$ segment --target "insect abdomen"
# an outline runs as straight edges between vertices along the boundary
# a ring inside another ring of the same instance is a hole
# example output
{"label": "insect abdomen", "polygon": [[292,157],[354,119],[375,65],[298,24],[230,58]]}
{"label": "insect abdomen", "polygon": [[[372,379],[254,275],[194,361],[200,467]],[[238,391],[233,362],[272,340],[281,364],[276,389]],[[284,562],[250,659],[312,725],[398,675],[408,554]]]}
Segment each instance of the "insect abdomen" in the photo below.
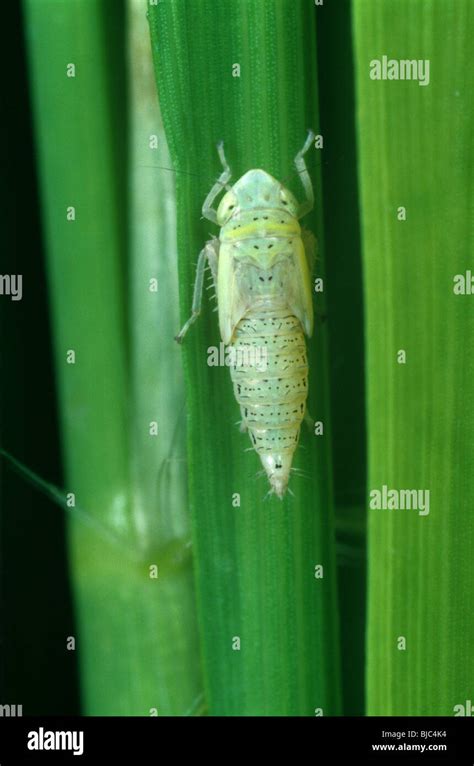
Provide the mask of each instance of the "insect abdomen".
{"label": "insect abdomen", "polygon": [[305,341],[300,321],[285,308],[269,308],[251,309],[236,327],[232,344],[234,359],[231,369],[235,397],[240,405],[243,423],[248,429],[251,441],[262,462],[274,492],[281,498],[286,491],[294,451],[298,443],[301,422],[304,417],[308,386],[308,370]]}

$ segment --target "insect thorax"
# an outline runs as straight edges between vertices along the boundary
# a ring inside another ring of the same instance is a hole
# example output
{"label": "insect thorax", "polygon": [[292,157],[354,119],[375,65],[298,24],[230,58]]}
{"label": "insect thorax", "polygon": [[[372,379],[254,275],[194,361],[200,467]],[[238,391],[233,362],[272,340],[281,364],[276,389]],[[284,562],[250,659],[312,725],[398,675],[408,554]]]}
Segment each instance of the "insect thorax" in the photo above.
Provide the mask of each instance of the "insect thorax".
{"label": "insect thorax", "polygon": [[272,306],[284,305],[285,278],[288,266],[288,260],[293,254],[295,241],[300,238],[301,229],[296,218],[285,211],[269,209],[262,209],[237,213],[221,230],[220,241],[225,247],[230,248],[235,265],[235,275],[242,294],[246,295],[249,305],[264,302],[271,302]]}

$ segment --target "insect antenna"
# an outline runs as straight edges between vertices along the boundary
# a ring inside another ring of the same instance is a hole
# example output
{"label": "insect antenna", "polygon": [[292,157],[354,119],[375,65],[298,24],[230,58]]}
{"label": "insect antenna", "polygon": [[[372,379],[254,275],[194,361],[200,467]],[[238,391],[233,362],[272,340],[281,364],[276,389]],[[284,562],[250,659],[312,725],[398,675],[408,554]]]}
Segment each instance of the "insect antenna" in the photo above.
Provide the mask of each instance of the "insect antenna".
{"label": "insect antenna", "polygon": [[[142,168],[159,169],[164,170],[175,173],[180,174],[191,176],[202,179],[206,178],[208,181],[208,177],[203,173],[197,173],[195,172],[161,166],[152,165],[144,164],[139,164],[136,166]],[[230,192],[233,189],[229,183],[221,183],[217,177],[215,183]]]}
{"label": "insect antenna", "polygon": [[204,174],[196,173],[179,169],[164,167],[165,166],[148,165],[140,164],[136,167],[146,168],[166,170],[167,171],[197,177],[204,178]]}
{"label": "insect antenna", "polygon": [[[252,476],[254,477],[248,477],[249,479],[253,478],[254,479],[260,480],[262,479],[266,480],[267,478],[265,469],[264,470],[258,471]],[[269,492],[272,493],[272,489],[270,488]]]}
{"label": "insect antenna", "polygon": [[291,467],[290,470],[294,475],[303,478],[307,480],[309,480],[312,478],[307,472],[302,469],[295,467]]}
{"label": "insect antenna", "polygon": [[[294,166],[283,180],[282,180],[281,184],[285,186],[288,181],[293,177],[296,175],[300,175],[306,171],[302,170],[297,170]],[[329,160],[325,160],[320,162],[315,166],[316,169],[324,165],[328,165],[329,164]]]}

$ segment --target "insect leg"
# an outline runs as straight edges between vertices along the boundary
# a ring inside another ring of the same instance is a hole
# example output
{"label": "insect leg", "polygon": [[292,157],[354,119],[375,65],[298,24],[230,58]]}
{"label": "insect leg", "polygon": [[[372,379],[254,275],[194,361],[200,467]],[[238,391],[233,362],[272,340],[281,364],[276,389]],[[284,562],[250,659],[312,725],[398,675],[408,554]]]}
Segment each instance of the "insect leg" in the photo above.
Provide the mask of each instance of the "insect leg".
{"label": "insect leg", "polygon": [[215,237],[206,243],[207,256],[212,276],[214,288],[217,295],[217,283],[218,261],[219,250],[220,244],[218,239]]}
{"label": "insect leg", "polygon": [[313,273],[316,260],[317,240],[313,233],[307,229],[302,229],[301,234],[302,239],[309,271],[310,275],[314,274]]}
{"label": "insect leg", "polygon": [[191,315],[175,338],[178,343],[182,342],[191,325],[195,322],[199,315],[201,310],[202,296],[204,276],[206,265],[206,260],[209,262],[214,280],[216,282],[219,240],[215,239],[208,242],[200,253],[197,264]]}
{"label": "insect leg", "polygon": [[[310,276],[314,274],[314,269],[317,258],[316,251],[317,253],[317,239],[311,231],[307,229],[302,229],[301,234]],[[322,310],[315,308],[314,312],[316,317],[322,322],[326,321],[327,316],[324,310]]]}
{"label": "insect leg", "polygon": [[313,131],[309,130],[307,138],[303,147],[297,154],[294,160],[295,165],[299,175],[306,194],[306,201],[300,204],[298,212],[298,219],[310,212],[314,204],[314,194],[312,182],[304,160],[304,156],[314,141],[315,135]]}
{"label": "insect leg", "polygon": [[[303,241],[303,245],[310,276],[314,273],[314,267],[317,259],[316,256],[318,241],[311,230],[307,229],[301,229],[301,238]],[[321,322],[325,322],[327,318],[326,311],[316,308],[315,307],[314,314]]]}
{"label": "insect leg", "polygon": [[304,420],[311,434],[314,434],[315,421],[309,413],[307,409],[304,416]]}
{"label": "insect leg", "polygon": [[209,192],[203,204],[202,211],[203,216],[212,222],[217,223],[217,213],[212,207],[215,200],[218,195],[231,178],[231,170],[227,162],[224,152],[224,145],[222,140],[217,146],[218,154],[224,169],[218,179]]}

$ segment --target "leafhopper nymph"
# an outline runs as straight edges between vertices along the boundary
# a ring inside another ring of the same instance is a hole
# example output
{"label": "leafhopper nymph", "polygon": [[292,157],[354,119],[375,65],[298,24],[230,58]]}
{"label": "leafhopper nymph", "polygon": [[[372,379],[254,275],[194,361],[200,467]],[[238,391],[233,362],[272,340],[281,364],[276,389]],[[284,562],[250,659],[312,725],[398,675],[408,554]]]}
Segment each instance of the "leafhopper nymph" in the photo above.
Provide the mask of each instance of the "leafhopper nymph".
{"label": "leafhopper nymph", "polygon": [[[224,170],[204,201],[202,212],[204,217],[220,226],[220,236],[207,242],[198,259],[191,316],[175,338],[180,343],[200,312],[205,268],[209,264],[217,298],[220,333],[223,343],[232,347],[234,361],[230,367],[235,397],[240,406],[243,430],[248,430],[253,447],[258,454],[269,480],[272,492],[282,499],[287,489],[293,456],[298,443],[301,423],[305,416],[308,387],[308,368],[304,335],[311,336],[313,328],[311,276],[315,240],[311,232],[303,231],[298,221],[314,207],[314,191],[304,158],[315,138],[311,130],[303,147],[296,156],[294,161],[307,198],[301,205],[282,184],[262,169],[251,169],[230,187],[231,171],[225,157],[222,142],[217,147]],[[224,187],[226,191],[216,211],[212,205]]]}

